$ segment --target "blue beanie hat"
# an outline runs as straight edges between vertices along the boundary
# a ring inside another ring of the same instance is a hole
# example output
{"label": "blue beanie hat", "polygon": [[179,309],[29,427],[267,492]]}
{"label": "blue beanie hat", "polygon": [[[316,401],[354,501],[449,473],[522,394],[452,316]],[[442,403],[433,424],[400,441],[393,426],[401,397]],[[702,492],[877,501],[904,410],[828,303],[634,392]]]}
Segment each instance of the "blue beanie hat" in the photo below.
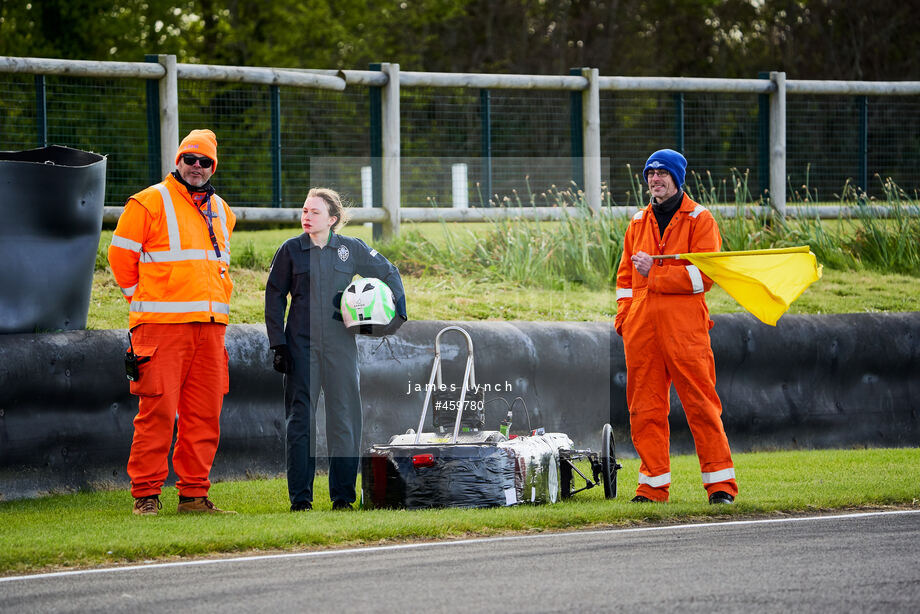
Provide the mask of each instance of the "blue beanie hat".
{"label": "blue beanie hat", "polygon": [[647,180],[649,170],[663,168],[668,171],[673,178],[678,189],[684,184],[687,161],[683,155],[678,152],[671,149],[662,149],[653,153],[647,160],[643,173],[643,177]]}

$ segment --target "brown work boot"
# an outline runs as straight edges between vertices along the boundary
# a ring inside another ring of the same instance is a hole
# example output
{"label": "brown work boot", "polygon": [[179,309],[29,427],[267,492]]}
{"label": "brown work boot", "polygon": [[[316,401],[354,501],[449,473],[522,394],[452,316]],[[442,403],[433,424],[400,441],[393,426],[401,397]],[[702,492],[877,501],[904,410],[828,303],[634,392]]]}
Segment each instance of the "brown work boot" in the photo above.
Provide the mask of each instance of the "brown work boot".
{"label": "brown work boot", "polygon": [[178,513],[200,513],[223,514],[235,514],[238,512],[227,510],[218,509],[207,497],[194,497],[186,501],[182,501],[181,497],[177,509]]}
{"label": "brown work boot", "polygon": [[136,515],[157,515],[158,510],[162,508],[162,504],[156,494],[152,496],[135,498],[133,513]]}

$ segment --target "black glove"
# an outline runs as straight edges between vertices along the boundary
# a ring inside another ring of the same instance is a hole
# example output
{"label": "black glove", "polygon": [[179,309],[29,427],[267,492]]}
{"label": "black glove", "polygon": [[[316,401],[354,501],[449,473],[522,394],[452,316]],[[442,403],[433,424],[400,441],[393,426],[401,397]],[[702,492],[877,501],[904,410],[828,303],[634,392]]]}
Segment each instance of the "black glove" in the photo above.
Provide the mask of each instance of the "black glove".
{"label": "black glove", "polygon": [[407,319],[406,317],[397,313],[393,318],[389,324],[381,326],[376,326],[373,335],[379,337],[395,334],[402,325]]}
{"label": "black glove", "polygon": [[374,326],[371,334],[376,337],[381,337],[395,334],[405,321],[407,321],[407,313],[405,296],[400,296],[395,302],[396,314],[389,324],[381,326]]}
{"label": "black glove", "polygon": [[277,371],[284,374],[289,374],[292,370],[293,364],[293,360],[288,347],[286,344],[271,347],[274,351],[273,368]]}

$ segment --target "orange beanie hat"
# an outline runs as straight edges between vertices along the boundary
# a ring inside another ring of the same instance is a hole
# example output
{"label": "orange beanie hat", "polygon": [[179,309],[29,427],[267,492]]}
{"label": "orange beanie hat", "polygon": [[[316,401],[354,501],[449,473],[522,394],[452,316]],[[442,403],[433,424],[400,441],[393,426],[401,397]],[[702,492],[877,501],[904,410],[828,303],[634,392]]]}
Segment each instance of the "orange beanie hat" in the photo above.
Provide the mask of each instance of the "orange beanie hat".
{"label": "orange beanie hat", "polygon": [[201,155],[210,158],[214,163],[213,167],[216,172],[218,162],[217,153],[217,138],[213,131],[206,129],[197,129],[191,131],[181,142],[178,149],[175,162],[177,165],[181,155],[188,153]]}

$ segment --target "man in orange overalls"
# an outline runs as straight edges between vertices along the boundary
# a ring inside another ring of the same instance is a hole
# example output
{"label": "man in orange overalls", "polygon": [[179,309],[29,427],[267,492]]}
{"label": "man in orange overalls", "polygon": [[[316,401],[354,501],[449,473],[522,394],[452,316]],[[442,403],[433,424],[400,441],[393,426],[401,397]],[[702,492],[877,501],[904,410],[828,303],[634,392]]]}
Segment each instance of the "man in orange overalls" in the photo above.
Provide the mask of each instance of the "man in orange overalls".
{"label": "man in orange overalls", "polygon": [[616,294],[618,307],[615,322],[616,332],[623,337],[627,370],[627,393],[632,439],[641,461],[637,490],[633,502],[668,501],[671,482],[669,448],[669,392],[672,381],[682,403],[695,443],[705,489],[711,504],[731,504],[738,492],[729,444],[721,420],[722,406],[715,389],[715,365],[708,332],[713,325],[704,296],[714,283],[688,260],[654,259],[655,255],[719,251],[722,243],[718,227],[711,213],[682,192],[687,162],[682,154],[666,148],[650,156],[643,171],[651,194],[651,203],[635,214],[626,231],[621,262],[618,268]]}
{"label": "man in orange overalls", "polygon": [[216,134],[209,130],[193,130],[180,144],[176,158],[176,170],[159,183],[134,195],[128,200],[114,232],[108,258],[116,280],[130,306],[129,324],[140,375],[130,382],[130,391],[139,397],[139,410],[134,422],[134,435],[128,465],[135,515],[156,515],[161,506],[159,496],[168,474],[168,456],[175,422],[179,424],[172,458],[179,494],[178,513],[225,513],[208,500],[209,476],[219,439],[219,420],[223,397],[229,388],[228,359],[224,341],[233,284],[229,276],[229,242],[236,216],[209,183],[218,163]]}

